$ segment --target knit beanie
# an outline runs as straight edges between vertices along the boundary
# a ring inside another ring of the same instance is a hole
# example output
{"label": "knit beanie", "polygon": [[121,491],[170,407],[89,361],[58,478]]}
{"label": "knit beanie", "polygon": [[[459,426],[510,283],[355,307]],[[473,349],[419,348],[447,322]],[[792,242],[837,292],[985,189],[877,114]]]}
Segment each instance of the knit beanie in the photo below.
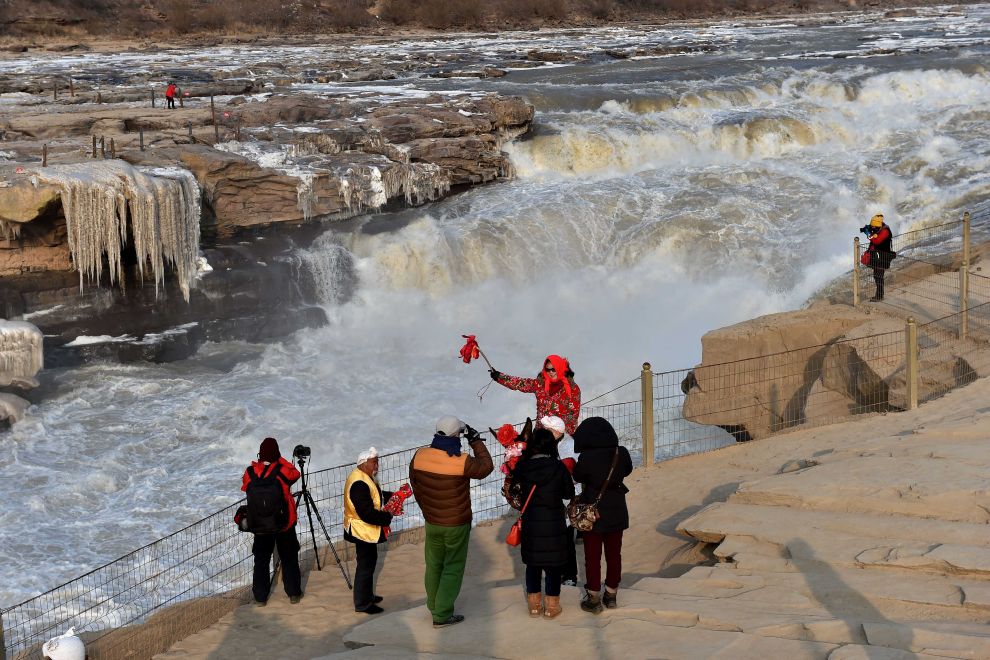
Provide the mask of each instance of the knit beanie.
{"label": "knit beanie", "polygon": [[271,437],[266,437],[262,442],[260,446],[258,455],[261,462],[273,463],[279,460],[281,457],[277,440]]}

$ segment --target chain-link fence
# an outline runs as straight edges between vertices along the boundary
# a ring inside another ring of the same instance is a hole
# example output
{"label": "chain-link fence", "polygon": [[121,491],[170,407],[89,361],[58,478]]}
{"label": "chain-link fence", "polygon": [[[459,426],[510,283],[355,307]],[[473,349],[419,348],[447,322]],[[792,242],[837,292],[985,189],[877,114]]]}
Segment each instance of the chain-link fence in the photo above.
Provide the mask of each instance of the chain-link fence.
{"label": "chain-link fence", "polygon": [[[934,255],[936,245],[954,246],[960,223],[946,223],[900,235],[899,265],[887,274],[903,305],[916,305],[917,345],[909,349],[913,326],[738,361],[656,373],[646,364],[640,376],[584,404],[581,419],[599,415],[609,420],[638,465],[709,450],[786,431],[848,420],[851,416],[907,409],[990,373],[990,278],[969,271],[967,304],[961,303],[962,278],[951,258]],[[39,596],[0,612],[0,658],[41,658],[40,644],[72,627],[83,633],[91,659],[148,658],[169,648],[176,641],[214,623],[237,606],[251,599],[252,535],[238,532],[233,523],[234,504],[196,523]],[[297,530],[303,547],[300,558],[304,572],[319,560],[324,570],[338,571],[333,548],[346,567],[351,558],[350,544],[343,543],[343,487],[354,463],[309,473],[308,484],[316,509],[312,517],[300,506]],[[510,511],[500,493],[503,476],[497,468],[488,478],[472,483],[472,500],[476,521],[495,519]],[[381,456],[379,478],[385,491],[406,483],[415,448]],[[423,527],[423,517],[415,500],[408,500],[405,514],[391,525],[395,541]],[[502,461],[502,448],[488,432],[484,439],[497,467]]]}

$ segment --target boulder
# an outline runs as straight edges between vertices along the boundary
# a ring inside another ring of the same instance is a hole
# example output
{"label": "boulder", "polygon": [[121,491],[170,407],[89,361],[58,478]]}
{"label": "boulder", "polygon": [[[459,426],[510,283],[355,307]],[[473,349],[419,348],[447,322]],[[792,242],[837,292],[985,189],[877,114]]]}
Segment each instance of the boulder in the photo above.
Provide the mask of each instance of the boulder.
{"label": "boulder", "polygon": [[[0,239],[3,239],[2,223],[8,223],[8,225],[26,223],[36,219],[54,205],[60,203],[60,194],[58,189],[53,186],[33,183],[27,175],[9,177],[9,173],[4,172],[6,181],[0,182]],[[20,232],[18,227],[15,231]]]}
{"label": "boulder", "polygon": [[[822,366],[831,344],[850,330],[867,322],[870,317],[854,307],[827,306],[827,313],[820,307],[765,316],[706,333],[702,338],[702,363],[693,370],[693,381],[685,384],[686,396],[682,411],[685,419],[701,424],[721,426],[739,440],[759,439],[777,431],[802,423],[806,420],[805,408],[812,390],[822,373]],[[833,356],[836,361],[841,359],[842,353]]]}

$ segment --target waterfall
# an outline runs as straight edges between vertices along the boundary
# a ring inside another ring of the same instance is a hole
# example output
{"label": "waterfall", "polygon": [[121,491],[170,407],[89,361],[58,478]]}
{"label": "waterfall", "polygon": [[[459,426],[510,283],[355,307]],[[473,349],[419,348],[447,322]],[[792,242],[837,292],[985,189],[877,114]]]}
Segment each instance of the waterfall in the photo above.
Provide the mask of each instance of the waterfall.
{"label": "waterfall", "polygon": [[60,188],[71,255],[80,275],[80,290],[87,277],[99,285],[105,253],[109,262],[111,284],[122,280],[123,272],[121,254],[127,239],[127,219],[129,214],[142,281],[149,263],[157,294],[164,280],[165,264],[171,264],[176,271],[184,298],[188,301],[190,286],[195,276],[199,242],[200,190],[192,174],[180,168],[136,168],[122,161],[113,161],[51,166],[38,173],[38,178]]}
{"label": "waterfall", "polygon": [[0,319],[0,386],[15,385],[38,386],[34,376],[43,368],[43,336],[39,329],[27,322],[9,321]]}

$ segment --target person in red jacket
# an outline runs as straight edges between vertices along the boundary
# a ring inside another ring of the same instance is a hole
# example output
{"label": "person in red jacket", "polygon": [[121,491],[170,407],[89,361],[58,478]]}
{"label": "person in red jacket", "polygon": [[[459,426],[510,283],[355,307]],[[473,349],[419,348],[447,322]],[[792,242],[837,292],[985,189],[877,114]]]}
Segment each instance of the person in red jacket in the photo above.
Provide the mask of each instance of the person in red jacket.
{"label": "person in red jacket", "polygon": [[268,436],[260,445],[257,461],[253,461],[243,474],[241,491],[246,492],[253,479],[270,477],[274,474],[281,486],[288,520],[282,530],[274,533],[255,533],[252,551],[255,558],[252,589],[255,601],[260,606],[266,605],[271,590],[270,567],[273,551],[277,546],[282,568],[284,589],[292,604],[298,603],[302,599],[301,576],[298,561],[299,544],[295,529],[297,520],[296,503],[291,493],[291,485],[302,476],[292,463],[281,457],[277,440]]}
{"label": "person in red jacket", "polygon": [[173,81],[170,81],[166,89],[165,95],[168,109],[175,109],[175,96],[177,92],[177,87]]}
{"label": "person in red jacket", "polygon": [[581,396],[580,389],[574,381],[574,374],[567,360],[557,355],[548,355],[544,362],[543,369],[535,378],[525,378],[506,375],[492,368],[490,374],[493,380],[506,388],[536,395],[536,419],[540,421],[543,417],[554,416],[563,419],[567,434],[573,434],[579,421]]}
{"label": "person in red jacket", "polygon": [[892,232],[890,228],[885,222],[883,214],[876,214],[871,219],[870,223],[860,230],[869,237],[868,258],[868,266],[873,269],[876,288],[874,297],[870,299],[871,303],[884,300],[884,280],[886,270],[890,268],[892,259],[896,256],[892,248]]}

